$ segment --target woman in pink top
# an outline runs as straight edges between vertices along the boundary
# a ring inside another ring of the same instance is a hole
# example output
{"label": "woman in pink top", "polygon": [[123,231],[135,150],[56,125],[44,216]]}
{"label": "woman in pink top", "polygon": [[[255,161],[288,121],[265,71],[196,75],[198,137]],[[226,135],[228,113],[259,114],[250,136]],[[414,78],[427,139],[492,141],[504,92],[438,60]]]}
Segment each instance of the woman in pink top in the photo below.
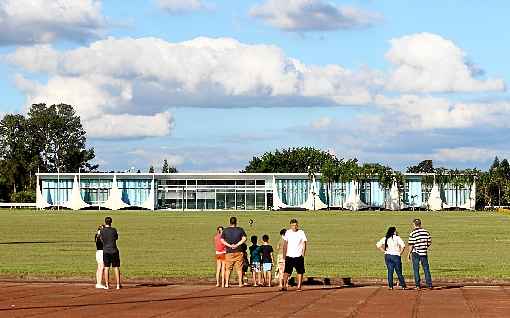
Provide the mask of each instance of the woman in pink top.
{"label": "woman in pink top", "polygon": [[[225,259],[226,249],[225,245],[221,241],[221,237],[223,230],[223,226],[218,226],[216,235],[214,237],[215,250],[216,258],[216,287],[225,287]],[[221,276],[221,285],[220,282],[220,274]]]}

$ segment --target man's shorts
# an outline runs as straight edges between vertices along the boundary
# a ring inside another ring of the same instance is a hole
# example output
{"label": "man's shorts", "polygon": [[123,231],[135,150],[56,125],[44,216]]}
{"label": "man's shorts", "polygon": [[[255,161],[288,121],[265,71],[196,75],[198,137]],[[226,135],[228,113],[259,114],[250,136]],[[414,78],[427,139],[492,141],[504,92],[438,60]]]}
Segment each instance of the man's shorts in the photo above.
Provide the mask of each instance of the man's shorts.
{"label": "man's shorts", "polygon": [[107,267],[120,267],[120,257],[119,252],[113,253],[107,253],[103,252],[103,258],[104,266]]}
{"label": "man's shorts", "polygon": [[300,257],[286,257],[285,260],[285,267],[284,272],[288,274],[292,274],[294,268],[295,268],[297,273],[300,274],[304,274],[305,272],[304,261],[304,257],[302,256]]}
{"label": "man's shorts", "polygon": [[257,273],[261,271],[261,263],[259,262],[254,262],[252,263],[251,264],[251,270],[252,272],[256,272]]}
{"label": "man's shorts", "polygon": [[96,262],[99,264],[103,264],[103,250],[96,250]]}
{"label": "man's shorts", "polygon": [[272,268],[272,263],[263,263],[263,272],[271,272]]}
{"label": "man's shorts", "polygon": [[225,258],[225,263],[226,269],[230,271],[234,268],[238,271],[238,272],[242,270],[243,262],[243,253],[241,252],[236,252],[234,253],[226,253]]}

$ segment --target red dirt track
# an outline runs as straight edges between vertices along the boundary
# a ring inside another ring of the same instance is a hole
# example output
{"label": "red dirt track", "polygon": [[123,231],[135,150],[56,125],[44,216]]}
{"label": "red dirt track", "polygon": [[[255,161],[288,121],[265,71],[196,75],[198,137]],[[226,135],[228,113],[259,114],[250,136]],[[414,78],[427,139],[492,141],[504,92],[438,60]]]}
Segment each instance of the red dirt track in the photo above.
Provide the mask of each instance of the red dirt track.
{"label": "red dirt track", "polygon": [[96,290],[92,284],[3,282],[0,286],[0,317],[88,317],[113,316],[117,318],[126,317],[319,317],[430,317],[434,318],[447,317],[510,317],[510,287],[495,286],[461,287],[446,287],[433,290],[408,291],[396,290],[390,291],[383,287],[376,286],[345,288],[313,286],[305,287],[304,292],[297,292],[292,288],[286,292],[280,292],[275,288],[252,287],[223,289],[209,286],[169,285],[152,286],[128,284],[122,290]]}

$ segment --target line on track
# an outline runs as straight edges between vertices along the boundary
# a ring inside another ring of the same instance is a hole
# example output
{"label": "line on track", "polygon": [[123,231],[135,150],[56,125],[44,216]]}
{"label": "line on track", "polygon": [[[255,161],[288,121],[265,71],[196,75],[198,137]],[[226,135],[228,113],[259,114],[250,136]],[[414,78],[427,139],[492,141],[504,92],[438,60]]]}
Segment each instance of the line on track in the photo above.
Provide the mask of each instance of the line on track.
{"label": "line on track", "polygon": [[363,300],[359,302],[358,303],[356,307],[347,315],[347,318],[354,318],[359,315],[361,309],[367,305],[368,301],[375,297],[380,291],[381,291],[382,287],[378,287]]}
{"label": "line on track", "polygon": [[281,297],[285,295],[287,293],[285,292],[275,291],[276,294],[262,300],[249,304],[246,306],[234,311],[225,314],[223,317],[227,317],[232,316],[238,314],[255,306],[259,305],[268,301],[271,301]]}
{"label": "line on track", "polygon": [[412,318],[418,318],[419,316],[419,309],[421,302],[422,291],[420,290],[419,289],[416,293],[415,299],[412,310]]}
{"label": "line on track", "polygon": [[329,290],[323,295],[309,303],[302,306],[301,307],[285,316],[283,317],[291,317],[303,310],[309,307],[319,301],[333,294],[338,290],[342,288],[330,288],[334,290]]}
{"label": "line on track", "polygon": [[474,317],[479,318],[480,316],[479,311],[475,304],[471,301],[466,293],[465,289],[461,288],[461,293],[466,304],[468,308]]}

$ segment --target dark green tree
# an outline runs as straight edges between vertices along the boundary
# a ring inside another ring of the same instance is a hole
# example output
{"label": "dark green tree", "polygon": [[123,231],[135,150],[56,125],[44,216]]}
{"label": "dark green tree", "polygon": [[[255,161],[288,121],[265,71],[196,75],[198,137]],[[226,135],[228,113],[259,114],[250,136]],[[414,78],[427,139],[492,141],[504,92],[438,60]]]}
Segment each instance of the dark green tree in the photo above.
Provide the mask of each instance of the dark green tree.
{"label": "dark green tree", "polygon": [[309,147],[300,147],[296,148],[291,148],[280,150],[276,150],[273,152],[267,152],[259,157],[253,157],[245,168],[240,172],[253,173],[317,173],[321,171],[322,165],[328,161],[337,162],[338,160],[335,156],[325,151]]}
{"label": "dark green tree", "polygon": [[162,173],[169,173],[169,165],[167,159],[164,159],[162,167]]}
{"label": "dark green tree", "polygon": [[80,169],[83,171],[93,171],[97,169],[98,165],[91,164],[90,161],[94,159],[95,155],[93,148],[86,149],[86,133],[82,126],[80,118],[75,112],[72,106],[65,104],[46,106],[46,104],[33,104],[27,115],[27,119],[32,138],[37,142],[33,142],[38,151],[41,171],[50,172],[74,172]]}
{"label": "dark green tree", "polygon": [[36,153],[31,142],[30,134],[26,120],[23,115],[15,114],[7,114],[0,122],[0,171],[5,179],[6,184],[9,188],[7,193],[15,193],[19,191],[25,190],[27,185],[29,185],[29,169],[32,167],[31,162]]}
{"label": "dark green tree", "polygon": [[154,173],[155,172],[154,168],[155,167],[151,165],[149,168],[148,173]]}
{"label": "dark green tree", "polygon": [[431,160],[423,160],[417,165],[413,166],[409,166],[406,170],[407,173],[434,173],[433,161]]}

